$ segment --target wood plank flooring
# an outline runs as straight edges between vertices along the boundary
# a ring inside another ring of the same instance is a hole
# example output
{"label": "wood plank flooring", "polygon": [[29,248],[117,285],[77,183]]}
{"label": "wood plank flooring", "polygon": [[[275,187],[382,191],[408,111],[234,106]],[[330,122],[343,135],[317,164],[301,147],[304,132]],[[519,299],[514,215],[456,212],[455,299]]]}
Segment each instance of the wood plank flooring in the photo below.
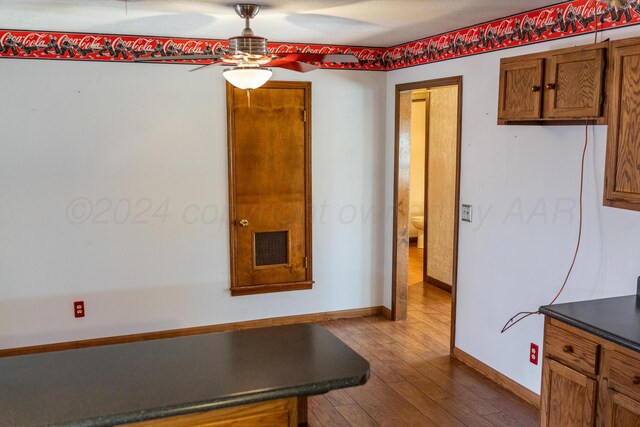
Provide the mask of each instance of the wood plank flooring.
{"label": "wood plank flooring", "polygon": [[[423,264],[424,250],[417,248],[416,243],[411,243],[409,249],[409,259],[408,282],[410,285],[415,284],[422,283],[423,273]],[[411,301],[409,301],[409,305],[411,305]]]}
{"label": "wood plank flooring", "polygon": [[451,299],[450,294],[436,287],[421,284],[422,266],[412,262],[423,256],[412,246],[410,253],[410,279],[408,317],[406,321],[392,322],[380,317],[341,320],[323,323],[328,329],[368,360],[371,366],[371,378],[366,385],[332,392],[309,398],[309,425],[313,427],[324,426],[486,426],[533,427],[539,425],[538,411],[530,405],[449,356],[449,330]]}

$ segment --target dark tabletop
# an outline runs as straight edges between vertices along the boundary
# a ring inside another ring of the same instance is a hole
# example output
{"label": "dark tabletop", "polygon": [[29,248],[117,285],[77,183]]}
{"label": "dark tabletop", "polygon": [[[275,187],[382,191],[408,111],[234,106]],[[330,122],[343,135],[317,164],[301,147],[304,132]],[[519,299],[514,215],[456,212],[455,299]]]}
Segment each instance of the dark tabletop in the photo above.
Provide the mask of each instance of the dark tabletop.
{"label": "dark tabletop", "polygon": [[640,296],[636,295],[560,304],[540,307],[540,312],[546,315],[633,350],[640,351]]}
{"label": "dark tabletop", "polygon": [[70,425],[75,426],[99,426],[138,421],[285,397],[323,393],[333,389],[365,384],[369,376],[369,363],[320,325],[292,325],[276,327],[191,336],[23,356],[0,358],[0,426]]}

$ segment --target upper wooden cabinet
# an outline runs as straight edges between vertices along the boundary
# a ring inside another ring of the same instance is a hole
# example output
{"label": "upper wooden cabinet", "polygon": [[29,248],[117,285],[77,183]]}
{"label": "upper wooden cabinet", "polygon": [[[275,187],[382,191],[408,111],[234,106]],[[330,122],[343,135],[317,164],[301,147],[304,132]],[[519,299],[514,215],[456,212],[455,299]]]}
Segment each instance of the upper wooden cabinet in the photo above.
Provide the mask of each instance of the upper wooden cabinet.
{"label": "upper wooden cabinet", "polygon": [[640,210],[640,53],[640,38],[611,42],[611,65],[609,75],[609,121],[604,192],[604,205],[635,210]]}
{"label": "upper wooden cabinet", "polygon": [[505,61],[501,62],[500,77],[499,108],[498,118],[506,120],[533,120],[541,118],[543,71],[544,59],[522,59],[524,60]]}
{"label": "upper wooden cabinet", "polygon": [[587,120],[593,122],[604,123],[603,95],[605,66],[606,43],[591,45],[502,59],[500,69],[498,124],[559,123],[565,124],[571,121],[580,122]]}
{"label": "upper wooden cabinet", "polygon": [[596,118],[602,116],[604,64],[604,48],[587,49],[581,48],[579,50],[562,53],[552,54],[549,61],[545,83],[545,116],[551,118]]}

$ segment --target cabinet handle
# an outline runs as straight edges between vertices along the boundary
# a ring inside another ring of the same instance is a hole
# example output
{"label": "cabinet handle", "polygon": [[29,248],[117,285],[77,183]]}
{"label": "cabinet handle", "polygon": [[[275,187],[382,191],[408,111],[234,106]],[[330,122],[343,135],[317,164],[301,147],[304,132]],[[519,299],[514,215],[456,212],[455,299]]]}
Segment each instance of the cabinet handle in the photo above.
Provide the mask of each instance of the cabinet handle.
{"label": "cabinet handle", "polygon": [[632,378],[632,383],[636,385],[640,385],[640,376],[637,376],[637,375]]}
{"label": "cabinet handle", "polygon": [[541,87],[537,85],[535,85],[531,87],[531,91],[534,92],[539,92],[541,89]]}
{"label": "cabinet handle", "polygon": [[242,227],[246,227],[249,226],[249,221],[245,219],[243,219],[239,221],[239,223]]}
{"label": "cabinet handle", "polygon": [[573,353],[574,351],[574,349],[572,345],[564,345],[562,349],[564,353]]}
{"label": "cabinet handle", "polygon": [[552,90],[556,88],[556,84],[554,83],[547,83],[546,85],[546,89]]}

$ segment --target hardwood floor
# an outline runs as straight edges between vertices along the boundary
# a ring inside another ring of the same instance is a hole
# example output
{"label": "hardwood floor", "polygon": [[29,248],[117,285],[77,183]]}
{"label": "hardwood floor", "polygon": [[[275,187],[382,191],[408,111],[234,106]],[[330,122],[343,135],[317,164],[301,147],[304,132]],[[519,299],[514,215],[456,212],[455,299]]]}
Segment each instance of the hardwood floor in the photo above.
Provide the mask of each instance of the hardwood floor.
{"label": "hardwood floor", "polygon": [[309,426],[325,426],[518,426],[533,427],[539,425],[538,410],[456,360],[449,357],[449,330],[451,299],[450,294],[436,287],[422,284],[421,262],[418,270],[415,260],[423,256],[412,246],[410,253],[408,320],[393,322],[380,317],[373,317],[325,322],[324,326],[368,360],[371,366],[371,378],[366,385],[332,392],[309,398]]}
{"label": "hardwood floor", "polygon": [[[416,243],[411,243],[409,247],[409,257],[408,282],[410,286],[414,284],[421,283],[423,278],[423,264],[424,250],[417,248]],[[411,301],[409,301],[409,305],[411,305]]]}

